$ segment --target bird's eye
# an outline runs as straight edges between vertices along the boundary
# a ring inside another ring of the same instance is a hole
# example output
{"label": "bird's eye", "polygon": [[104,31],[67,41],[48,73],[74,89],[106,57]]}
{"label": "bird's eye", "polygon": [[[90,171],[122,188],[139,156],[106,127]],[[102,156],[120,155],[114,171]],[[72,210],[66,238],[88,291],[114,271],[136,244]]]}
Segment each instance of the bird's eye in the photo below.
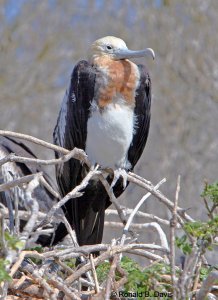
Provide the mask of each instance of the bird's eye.
{"label": "bird's eye", "polygon": [[113,47],[109,45],[108,44],[106,48],[109,50],[113,49],[111,48]]}

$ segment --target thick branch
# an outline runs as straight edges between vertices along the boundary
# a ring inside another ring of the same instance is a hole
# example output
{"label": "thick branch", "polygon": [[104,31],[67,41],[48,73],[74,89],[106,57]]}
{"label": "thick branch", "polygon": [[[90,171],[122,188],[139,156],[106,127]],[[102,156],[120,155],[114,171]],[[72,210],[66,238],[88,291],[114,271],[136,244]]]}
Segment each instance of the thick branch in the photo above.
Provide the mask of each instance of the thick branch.
{"label": "thick branch", "polygon": [[218,271],[212,271],[205,280],[204,280],[200,289],[197,293],[196,296],[196,300],[198,300],[205,299],[207,295],[210,291],[212,287],[215,282],[218,282]]}
{"label": "thick branch", "polygon": [[[110,246],[108,250],[103,253],[98,257],[93,260],[96,267],[98,265],[106,259],[113,257],[114,257],[114,255],[124,252],[127,252],[128,250],[135,249],[150,249],[163,251],[168,254],[168,250],[156,245],[150,244],[130,244],[122,246],[117,246],[117,245],[112,247]],[[90,270],[91,270],[91,265],[92,264],[88,263],[87,264],[83,266],[72,275],[67,278],[66,281],[67,284],[70,284],[76,280],[83,274]],[[87,250],[89,249],[92,247],[88,247]],[[83,248],[85,247],[81,247],[79,248]]]}
{"label": "thick branch", "polygon": [[63,198],[57,203],[53,205],[53,206],[48,213],[45,218],[35,229],[36,229],[45,225],[51,221],[51,219],[56,211],[62,207],[65,203],[71,199],[82,196],[82,194],[80,191],[84,189],[88,184],[90,179],[99,172],[95,169],[93,170],[91,170],[82,181],[80,185],[77,186]]}
{"label": "thick branch", "polygon": [[[13,132],[9,131],[0,130],[0,135],[13,137],[16,138],[22,139],[36,144],[44,147],[58,152],[67,155],[65,154],[70,154],[71,151],[68,150],[62,147],[55,145],[51,143],[45,142],[45,141],[34,137],[29,135],[18,133]],[[90,164],[84,151],[81,149],[74,148],[73,150],[72,150],[75,156],[74,158],[81,160],[81,161],[86,163],[90,168],[91,166],[91,164]],[[42,163],[46,164],[46,162],[42,160]]]}

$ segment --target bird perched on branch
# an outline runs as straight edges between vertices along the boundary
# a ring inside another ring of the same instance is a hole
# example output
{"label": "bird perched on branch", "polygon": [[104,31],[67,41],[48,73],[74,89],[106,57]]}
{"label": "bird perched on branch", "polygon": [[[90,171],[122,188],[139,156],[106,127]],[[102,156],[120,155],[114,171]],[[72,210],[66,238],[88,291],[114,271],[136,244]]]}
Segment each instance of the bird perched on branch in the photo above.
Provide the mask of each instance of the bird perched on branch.
{"label": "bird perched on branch", "polygon": [[[113,192],[117,198],[126,189],[120,176],[123,170],[127,171],[132,170],[141,156],[147,140],[149,129],[150,120],[151,82],[149,74],[144,65],[137,65],[129,59],[150,55],[154,60],[155,55],[153,50],[149,48],[138,51],[132,51],[128,49],[124,41],[116,37],[108,36],[94,41],[89,50],[88,61],[83,60],[78,62],[73,71],[69,87],[63,100],[54,133],[54,143],[70,150],[76,147],[84,149],[93,165],[97,163],[103,168],[110,168],[114,170],[114,175],[107,175],[107,180],[111,184],[115,175],[118,179],[113,183]],[[66,203],[64,209],[66,217],[75,230],[79,245],[102,243],[105,210],[111,203],[109,197],[102,184],[99,180],[93,178],[85,189],[82,197],[72,199]],[[63,197],[76,186],[77,186],[89,171],[86,165],[75,159],[71,160],[56,168],[56,175],[58,184]],[[68,232],[62,223],[57,229],[54,242],[61,240]],[[56,152],[56,157],[62,155]]]}

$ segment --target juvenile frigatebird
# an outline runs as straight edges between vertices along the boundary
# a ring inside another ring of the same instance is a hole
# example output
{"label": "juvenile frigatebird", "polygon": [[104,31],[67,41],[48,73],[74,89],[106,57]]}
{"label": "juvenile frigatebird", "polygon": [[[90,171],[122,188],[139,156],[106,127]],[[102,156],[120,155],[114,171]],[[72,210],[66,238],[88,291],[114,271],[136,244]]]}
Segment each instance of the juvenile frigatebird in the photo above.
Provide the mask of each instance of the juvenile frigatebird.
{"label": "juvenile frigatebird", "polygon": [[[73,71],[69,87],[63,100],[54,132],[54,143],[70,150],[76,147],[84,149],[93,164],[97,163],[103,168],[110,168],[114,170],[133,170],[143,151],[148,137],[150,120],[151,82],[149,74],[144,65],[137,65],[128,59],[149,55],[154,59],[154,51],[149,48],[138,51],[132,51],[128,49],[124,41],[116,37],[108,36],[95,41],[89,50],[88,61],[83,60],[78,62]],[[83,197],[72,199],[66,203],[64,209],[66,217],[75,230],[79,245],[83,245],[101,243],[103,233],[105,209],[111,204],[107,193],[99,180],[93,179],[84,190]],[[86,166],[75,159],[71,160],[56,168],[56,175],[61,194],[64,196],[80,183],[88,171]],[[123,192],[125,188],[120,177],[112,189],[117,198]],[[60,224],[56,232],[54,243],[62,239],[67,233],[64,224]],[[110,184],[113,180],[113,176],[108,175],[107,179]],[[56,152],[56,157],[62,155]]]}

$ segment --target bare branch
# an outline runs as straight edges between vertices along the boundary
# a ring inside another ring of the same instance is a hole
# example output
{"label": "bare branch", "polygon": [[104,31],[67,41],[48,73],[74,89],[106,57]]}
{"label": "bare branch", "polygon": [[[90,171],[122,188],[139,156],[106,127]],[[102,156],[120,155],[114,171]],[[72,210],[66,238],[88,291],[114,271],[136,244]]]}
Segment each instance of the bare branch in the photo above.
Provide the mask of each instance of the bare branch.
{"label": "bare branch", "polygon": [[20,240],[25,242],[25,244],[31,233],[36,223],[38,215],[39,207],[37,200],[34,197],[32,192],[34,188],[38,185],[39,185],[39,182],[37,178],[36,178],[32,180],[28,186],[26,193],[27,197],[26,201],[28,206],[30,207],[31,213],[30,217],[24,228],[20,237]]}
{"label": "bare branch", "polygon": [[2,252],[6,255],[7,255],[7,247],[5,239],[5,227],[4,216],[0,210],[0,234],[1,232],[0,237],[0,243],[2,248]]}
{"label": "bare branch", "polygon": [[97,170],[95,167],[95,169],[90,171],[82,181],[80,185],[77,186],[63,198],[60,201],[53,205],[53,206],[47,214],[45,218],[35,229],[36,229],[45,225],[50,222],[52,217],[56,211],[62,207],[66,202],[73,198],[82,196],[82,194],[80,191],[84,189],[88,184],[90,179],[99,172]]}
{"label": "bare branch", "polygon": [[[136,216],[144,218],[152,219],[151,220],[163,225],[170,225],[170,221],[163,219],[155,215],[147,213],[141,211],[137,211],[136,214]],[[113,209],[107,209],[105,212],[106,215],[118,215],[117,211]],[[132,213],[133,209],[131,209],[124,207],[120,207],[123,209],[124,209],[126,215],[128,215]],[[178,224],[177,223],[177,228],[181,228],[182,227]],[[134,228],[135,224],[133,224],[133,226]],[[131,228],[132,226],[132,225],[130,226]],[[108,222],[109,224],[109,221]]]}
{"label": "bare branch", "polygon": [[69,223],[66,217],[64,216],[62,217],[63,223],[64,223],[67,230],[71,238],[74,245],[77,246],[78,246],[78,242],[77,241],[75,232],[72,230],[72,228]]}
{"label": "bare branch", "polygon": [[[106,259],[112,258],[115,254],[119,254],[123,252],[126,252],[130,250],[139,249],[147,249],[163,251],[163,252],[168,253],[168,250],[163,248],[163,247],[151,244],[130,244],[122,246],[117,245],[115,246],[110,246],[112,245],[107,246],[100,244],[101,245],[89,246],[83,246],[79,247],[80,251],[83,249],[84,252],[85,248],[87,252],[92,252],[102,250],[107,250],[104,252],[99,256],[93,260],[96,267],[96,265],[98,265]],[[83,274],[90,270],[91,270],[91,265],[92,264],[88,263],[87,264],[83,266],[79,269],[72,275],[66,279],[66,283],[70,284],[76,280]],[[55,254],[58,256],[60,255],[60,251],[59,254]],[[77,252],[78,248],[74,250]],[[71,249],[71,256],[73,251]]]}
{"label": "bare branch", "polygon": [[[12,153],[0,159],[0,166],[8,162],[12,162],[27,163],[42,165],[54,165],[63,163],[68,161],[72,158],[78,159],[79,160],[83,162],[85,158],[86,161],[87,159],[87,157],[84,151],[80,149],[75,148],[66,154],[65,154],[59,158],[55,159],[44,159],[32,158],[17,156],[16,154]],[[89,166],[89,162],[87,160],[88,164]]]}
{"label": "bare branch", "polygon": [[20,133],[16,133],[11,131],[0,130],[0,135],[12,137],[22,139],[36,144],[47,148],[52,150],[57,151],[64,154],[68,154],[69,152],[70,151],[66,149],[55,145],[44,141],[44,140],[39,139],[32,136]]}
{"label": "bare branch", "polygon": [[115,273],[117,266],[119,263],[119,256],[120,255],[116,254],[113,259],[111,265],[107,280],[105,292],[105,300],[110,300],[111,288],[112,284],[115,283]]}
{"label": "bare branch", "polygon": [[[110,300],[111,288],[112,285],[115,280],[115,273],[116,267],[119,261],[119,257],[117,253],[113,258],[111,264],[109,272],[107,278],[105,292],[105,300]],[[111,243],[111,247],[112,247],[116,244],[116,240],[114,239],[112,239]]]}
{"label": "bare branch", "polygon": [[98,174],[100,175],[98,176],[108,194],[110,198],[110,200],[114,205],[123,224],[126,224],[126,219],[125,210],[123,209],[114,195],[113,190],[111,189],[109,184],[102,174]]}
{"label": "bare branch", "polygon": [[[138,203],[131,213],[125,226],[123,230],[123,233],[120,244],[123,245],[125,243],[126,235],[129,230],[130,225],[132,222],[135,215],[141,206],[145,201],[151,194],[151,192],[150,192],[146,194]],[[165,182],[166,180],[167,179],[162,179],[153,189],[153,190],[157,190],[161,184]]]}
{"label": "bare branch", "polygon": [[61,199],[60,194],[52,188],[50,184],[45,180],[43,176],[42,175],[39,179],[39,182],[52,194],[55,198],[60,199]]}
{"label": "bare branch", "polygon": [[31,257],[39,259],[44,259],[44,258],[43,254],[41,254],[36,251],[22,251],[19,255],[18,259],[17,260],[11,268],[10,272],[10,276],[12,276],[12,278],[22,263],[25,257]]}
{"label": "bare branch", "polygon": [[[172,211],[174,206],[174,203],[165,196],[159,191],[158,190],[154,190],[154,187],[148,184],[143,181],[143,177],[141,180],[135,178],[134,176],[130,175],[131,173],[130,171],[127,175],[127,177],[128,181],[132,182],[140,186],[148,191],[153,195],[160,201],[164,204]],[[178,206],[177,211],[178,215],[182,218],[187,221],[194,221],[185,211],[185,210],[179,207]]]}
{"label": "bare branch", "polygon": [[81,300],[81,299],[77,294],[73,292],[63,283],[62,283],[54,278],[55,277],[52,277],[47,280],[49,284],[50,284],[57,288],[58,290],[63,291],[66,296],[70,298],[69,299],[77,300]]}
{"label": "bare branch", "polygon": [[[0,192],[19,186],[24,189],[27,196],[27,202],[30,212],[18,210],[18,206],[14,201],[14,211],[12,206],[7,208],[0,204],[1,234],[0,241],[4,258],[10,262],[6,269],[14,279],[11,290],[16,293],[15,282],[19,288],[19,295],[25,295],[41,286],[43,290],[42,294],[49,299],[55,300],[64,294],[65,299],[80,299],[80,291],[75,288],[82,283],[89,288],[84,294],[90,296],[97,292],[99,297],[104,295],[104,299],[110,300],[111,289],[117,291],[127,280],[127,275],[119,266],[121,254],[127,253],[136,255],[154,262],[160,261],[169,265],[168,257],[170,257],[171,268],[172,272],[171,276],[173,288],[173,299],[181,298],[182,300],[193,292],[193,289],[199,288],[199,272],[203,257],[204,245],[197,244],[197,239],[186,233],[192,245],[192,253],[186,256],[185,263],[180,276],[176,278],[175,247],[175,232],[177,228],[184,229],[184,222],[193,220],[184,209],[178,206],[178,200],[180,188],[180,176],[178,176],[175,200],[171,201],[157,189],[166,180],[164,179],[155,186],[149,181],[130,171],[127,175],[127,180],[143,188],[148,192],[138,203],[133,210],[120,205],[106,177],[111,172],[107,170],[99,170],[99,166],[92,167],[84,151],[76,148],[71,151],[43,141],[27,135],[0,130],[0,134],[21,138],[59,152],[60,158],[47,160],[22,157],[10,154],[0,160],[0,166],[7,162],[14,162],[47,165],[62,164],[70,159],[74,158],[86,163],[90,170],[82,182],[63,198],[48,184],[41,173],[32,174],[0,185]],[[78,246],[75,233],[60,208],[68,201],[72,201],[73,198],[82,196],[83,190],[94,176],[100,180],[116,210],[108,209],[106,215],[118,215],[122,223],[105,221],[105,226],[123,228],[123,235],[111,245],[105,244]],[[73,242],[64,246],[56,246],[50,249],[45,248],[45,252],[41,254],[33,251],[13,251],[4,237],[5,228],[13,222],[11,216],[15,216],[15,230],[9,226],[11,233],[19,235],[19,223],[21,219],[27,221],[20,235],[20,240],[24,242],[22,249],[40,235],[54,233],[54,227],[49,226],[45,229],[41,227],[52,221],[64,222]],[[151,214],[139,211],[140,206],[152,195],[170,210],[172,217],[170,221]],[[32,191],[39,184],[44,186],[59,202],[54,204],[47,214],[40,212],[37,202]],[[131,229],[143,230],[148,228],[155,229],[160,239],[160,245],[155,244],[135,243],[136,239],[126,239],[127,232]],[[100,290],[98,279],[96,273],[96,267],[108,258],[111,262],[111,266],[105,288]],[[198,292],[196,300],[209,295],[210,290],[217,277],[217,272],[211,272]],[[79,257],[84,263],[75,270],[69,268],[64,260]],[[42,261],[42,266],[26,263],[25,257],[35,257]],[[152,220],[154,222],[137,224],[133,223],[135,215]],[[165,232],[160,225],[170,225],[170,250]],[[27,275],[23,275],[18,283],[16,279],[18,269],[23,270]],[[52,270],[54,264],[64,275],[64,280]],[[1,290],[6,297],[9,284],[5,283]],[[93,259],[91,252],[102,251],[101,255]],[[118,282],[115,278],[116,269],[123,277]],[[21,286],[29,281],[29,289],[23,290]],[[88,274],[86,279],[81,277],[84,273]],[[91,270],[93,274],[94,282],[90,274]],[[54,221],[54,213],[57,217]]]}
{"label": "bare branch", "polygon": [[45,279],[41,277],[37,269],[35,268],[31,265],[26,263],[25,266],[22,266],[22,270],[25,272],[27,272],[29,277],[33,278],[33,280],[39,284],[44,288],[48,295],[48,296],[51,300],[55,300],[57,299],[56,294],[53,288],[54,287],[51,287]]}
{"label": "bare branch", "polygon": [[99,293],[100,291],[98,280],[95,267],[93,260],[93,256],[94,255],[90,254],[90,260],[92,272],[94,280],[96,293]]}
{"label": "bare branch", "polygon": [[[42,140],[29,135],[24,134],[20,133],[17,133],[9,131],[0,130],[0,135],[13,137],[16,138],[22,139],[36,144],[44,147],[58,152],[66,155],[66,156],[63,160],[68,160],[72,157],[86,163],[90,168],[91,166],[90,162],[87,160],[87,156],[85,153],[82,149],[77,149],[76,147],[71,151],[59,146],[46,142]],[[57,160],[52,160],[52,163],[51,162],[47,163],[46,160],[38,160],[38,163],[43,164],[53,164],[60,163],[62,161],[62,158],[59,158],[57,163]],[[36,162],[35,158],[33,161],[31,158],[29,162]],[[23,161],[21,162],[27,162],[27,160]],[[11,154],[12,158],[13,160],[13,154],[12,156]],[[25,158],[21,158],[19,159],[23,159]],[[10,155],[9,158],[10,160]]]}
{"label": "bare branch", "polygon": [[197,293],[196,296],[196,300],[198,300],[205,299],[208,294],[209,293],[211,289],[213,284],[216,282],[218,282],[218,271],[211,271],[207,278],[204,280],[202,285],[200,289]]}
{"label": "bare branch", "polygon": [[[25,221],[29,220],[31,213],[32,212],[24,210],[22,211],[23,210],[18,210],[18,218],[22,220],[26,220]],[[8,208],[4,207],[6,208],[0,208],[0,213],[5,217],[3,218],[7,218],[9,217],[9,213]],[[46,214],[42,212],[38,212],[38,221],[39,221],[45,218]],[[15,213],[14,209],[13,211],[13,215]]]}
{"label": "bare branch", "polygon": [[175,229],[177,225],[177,211],[178,203],[180,188],[180,175],[179,177],[178,175],[176,192],[174,206],[172,214],[172,218],[170,224],[170,245],[171,253],[170,257],[171,269],[171,274],[173,286],[173,300],[177,300],[176,279],[175,258]]}
{"label": "bare branch", "polygon": [[28,175],[22,177],[0,185],[0,192],[3,191],[7,190],[16,186],[20,186],[20,185],[28,183],[34,179],[43,175],[42,172],[39,172],[39,173]]}
{"label": "bare branch", "polygon": [[135,249],[129,249],[131,250],[127,250],[126,253],[137,255],[141,257],[143,257],[149,260],[150,261],[155,261],[168,262],[165,257],[161,257],[161,256],[148,251]]}

